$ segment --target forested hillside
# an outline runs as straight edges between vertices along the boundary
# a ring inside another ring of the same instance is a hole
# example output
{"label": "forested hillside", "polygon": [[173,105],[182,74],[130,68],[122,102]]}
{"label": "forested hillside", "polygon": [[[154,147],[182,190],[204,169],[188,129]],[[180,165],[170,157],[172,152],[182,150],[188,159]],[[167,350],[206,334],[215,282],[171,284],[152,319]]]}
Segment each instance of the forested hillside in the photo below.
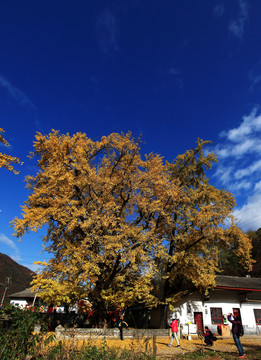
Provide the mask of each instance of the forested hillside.
{"label": "forested hillside", "polygon": [[[28,287],[29,287],[31,281],[34,274],[33,271],[19,264],[13,260],[8,256],[4,254],[0,253],[0,282],[1,284],[5,283],[7,277],[11,277],[11,283],[7,290],[6,296],[11,294],[17,292],[21,291]],[[0,287],[0,300],[1,302],[4,290],[4,286],[2,284]]]}

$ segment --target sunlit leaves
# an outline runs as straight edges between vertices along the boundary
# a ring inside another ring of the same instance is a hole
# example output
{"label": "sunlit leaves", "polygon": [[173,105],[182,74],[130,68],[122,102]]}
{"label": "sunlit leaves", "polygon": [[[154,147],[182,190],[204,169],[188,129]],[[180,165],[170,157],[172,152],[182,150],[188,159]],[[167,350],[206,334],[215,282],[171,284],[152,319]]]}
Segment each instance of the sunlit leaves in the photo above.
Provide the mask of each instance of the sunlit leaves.
{"label": "sunlit leaves", "polygon": [[[8,155],[4,153],[0,152],[0,168],[2,167],[7,169],[15,174],[19,174],[20,173],[16,170],[14,168],[11,164],[13,163],[17,163],[21,164],[20,160],[18,158]],[[9,147],[10,146],[8,142],[6,141],[2,135],[2,134],[4,131],[1,127],[0,129],[0,143],[1,143],[5,146]]]}
{"label": "sunlit leaves", "polygon": [[[131,133],[123,134],[114,133],[104,137],[99,141],[93,141],[82,133],[61,135],[55,130],[48,135],[36,134],[32,156],[37,156],[39,170],[36,176],[27,176],[27,186],[30,193],[24,206],[21,220],[17,218],[13,222],[17,236],[23,236],[26,231],[36,231],[44,226],[48,229],[44,241],[46,249],[54,256],[34,280],[34,289],[40,288],[40,294],[46,301],[60,303],[87,297],[94,307],[110,306],[115,307],[128,306],[136,301],[145,303],[149,305],[170,304],[187,290],[184,284],[192,284],[203,292],[208,290],[214,283],[215,274],[218,270],[218,251],[233,246],[233,250],[241,259],[245,266],[251,268],[251,242],[234,224],[232,213],[235,203],[233,196],[225,190],[220,190],[210,185],[206,173],[217,159],[215,154],[203,152],[207,142],[199,140],[196,147],[177,157],[172,163],[165,163],[161,156],[153,154],[141,157],[140,140],[133,139]],[[160,284],[159,289],[152,289],[155,283]]]}
{"label": "sunlit leaves", "polygon": [[102,300],[111,305],[130,304],[137,300],[152,303],[151,282],[154,272],[153,254],[158,251],[164,236],[163,230],[167,223],[172,221],[169,214],[173,205],[179,198],[181,190],[178,183],[166,169],[160,156],[151,154],[142,159],[140,153],[140,141],[132,138],[131,134],[112,134],[95,142],[80,132],[71,137],[54,131],[47,136],[37,133],[32,156],[37,156],[39,169],[35,177],[27,177],[27,186],[31,192],[23,208],[22,218],[14,220],[16,235],[21,236],[27,231],[36,231],[47,224],[47,233],[44,239],[46,249],[54,255],[44,270],[35,280],[35,288],[41,288],[40,295],[49,300],[62,301],[62,297],[88,297],[93,304]]}
{"label": "sunlit leaves", "polygon": [[166,251],[159,254],[160,263],[165,265],[159,270],[167,275],[161,296],[163,302],[172,297],[173,293],[183,292],[183,284],[191,283],[199,289],[206,291],[214,285],[215,274],[219,271],[218,262],[220,250],[233,247],[235,253],[241,260],[247,268],[251,268],[252,264],[251,257],[251,243],[248,237],[241,232],[235,225],[235,220],[232,214],[235,203],[234,197],[229,192],[215,188],[210,183],[205,172],[211,168],[212,163],[217,161],[216,155],[212,153],[205,153],[204,149],[208,142],[198,140],[196,148],[178,156],[173,162],[166,165],[172,175],[172,179],[179,180],[183,190],[179,201],[176,202],[171,210],[173,222],[168,224],[165,228],[165,241]]}

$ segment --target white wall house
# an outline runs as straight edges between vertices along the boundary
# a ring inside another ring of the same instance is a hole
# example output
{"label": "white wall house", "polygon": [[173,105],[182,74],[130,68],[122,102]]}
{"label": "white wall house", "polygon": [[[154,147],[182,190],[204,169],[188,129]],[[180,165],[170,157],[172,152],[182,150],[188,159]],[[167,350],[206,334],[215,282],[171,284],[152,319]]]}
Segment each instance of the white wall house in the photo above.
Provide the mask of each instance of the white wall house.
{"label": "white wall house", "polygon": [[[172,315],[179,319],[183,333],[195,333],[205,326],[208,326],[214,333],[218,332],[218,326],[221,331],[225,332],[231,324],[227,325],[226,316],[229,313],[241,316],[245,334],[261,334],[261,278],[241,277],[224,276],[218,275],[216,278],[216,286],[207,299],[203,299],[199,293],[194,293],[175,304],[175,310]],[[188,325],[189,322],[193,325]]]}
{"label": "white wall house", "polygon": [[34,301],[35,297],[35,293],[31,292],[30,288],[28,288],[24,290],[17,293],[12,294],[6,297],[9,298],[10,298],[10,304],[14,305],[18,307],[23,308],[29,305],[32,305]]}
{"label": "white wall house", "polygon": [[[23,308],[30,306],[33,304],[37,303],[38,297],[37,299],[37,295],[34,291],[33,293],[30,288],[28,288],[24,290],[7,296],[7,298],[10,298],[10,304],[11,304],[18,307]],[[48,305],[41,307],[43,308],[42,312],[51,313],[55,311],[55,312],[60,313],[65,313],[65,306],[49,306]],[[70,306],[70,310],[72,313],[72,311],[76,313],[78,312],[78,308],[77,304]]]}

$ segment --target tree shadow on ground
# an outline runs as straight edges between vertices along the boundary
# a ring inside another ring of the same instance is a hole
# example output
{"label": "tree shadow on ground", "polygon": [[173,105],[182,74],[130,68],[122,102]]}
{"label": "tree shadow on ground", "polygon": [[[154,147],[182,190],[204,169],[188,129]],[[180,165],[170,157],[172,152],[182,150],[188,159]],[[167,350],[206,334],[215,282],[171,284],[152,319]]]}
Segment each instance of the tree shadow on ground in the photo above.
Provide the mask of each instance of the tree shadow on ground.
{"label": "tree shadow on ground", "polygon": [[[252,345],[247,345],[243,346],[244,350],[246,354],[246,359],[251,360],[260,360],[261,358],[261,348],[259,344],[250,344]],[[205,354],[210,353],[219,355],[222,359],[227,360],[231,359],[238,358],[238,352],[233,350],[232,352],[228,351],[224,351],[210,348],[207,348],[207,351],[208,352],[204,351]]]}

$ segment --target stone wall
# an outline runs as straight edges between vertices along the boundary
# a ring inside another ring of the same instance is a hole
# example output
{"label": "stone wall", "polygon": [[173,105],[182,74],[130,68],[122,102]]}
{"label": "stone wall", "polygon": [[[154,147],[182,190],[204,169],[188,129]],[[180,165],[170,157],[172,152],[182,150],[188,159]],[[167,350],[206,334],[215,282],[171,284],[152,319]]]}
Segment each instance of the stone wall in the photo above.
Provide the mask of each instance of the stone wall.
{"label": "stone wall", "polygon": [[[73,328],[65,329],[60,325],[56,327],[55,332],[57,338],[62,340],[67,339],[72,339],[72,338],[80,340],[90,338],[120,338],[120,332],[118,328],[109,329],[91,328]],[[137,338],[135,339],[143,338],[152,338],[154,333],[159,337],[164,337],[169,336],[169,329],[141,329],[123,328],[123,338]]]}

